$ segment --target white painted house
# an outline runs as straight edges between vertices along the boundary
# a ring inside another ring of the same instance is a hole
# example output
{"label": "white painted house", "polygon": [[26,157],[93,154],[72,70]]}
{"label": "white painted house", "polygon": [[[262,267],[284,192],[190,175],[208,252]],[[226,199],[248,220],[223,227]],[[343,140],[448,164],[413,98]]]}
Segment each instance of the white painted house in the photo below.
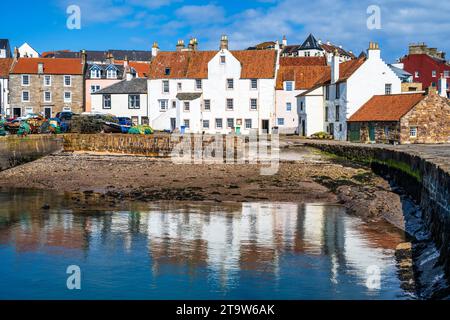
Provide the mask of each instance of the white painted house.
{"label": "white painted house", "polygon": [[12,59],[8,58],[0,58],[0,114],[7,115],[11,114],[10,113],[9,98],[9,74],[11,65],[13,61]]}
{"label": "white painted house", "polygon": [[177,46],[177,52],[161,52],[154,46],[155,57],[151,64],[148,83],[149,101],[149,110],[152,127],[156,130],[178,130],[196,133],[229,133],[233,132],[247,134],[251,131],[270,131],[274,126],[275,80],[278,51],[274,50],[240,51],[228,51],[228,38],[224,35],[221,40],[220,51],[198,51],[196,47],[197,42],[186,49],[180,40]]}
{"label": "white painted house", "polygon": [[133,78],[131,74],[127,74],[126,79],[96,92],[91,95],[91,113],[110,114],[120,117],[129,117],[135,125],[140,124],[149,125],[149,115],[147,95],[147,79],[137,78]]}
{"label": "white painted house", "polygon": [[[347,140],[347,119],[353,115],[359,108],[375,95],[394,94],[401,93],[401,80],[381,58],[381,53],[377,43],[370,43],[367,58],[365,57],[341,63],[338,54],[332,60],[330,73],[323,78],[316,86],[298,96],[298,105],[303,105],[307,111],[324,108],[322,123],[317,118],[318,114],[311,119],[309,114],[304,114],[298,116],[304,120],[307,127],[314,123],[315,127],[319,122],[322,126],[323,130],[334,136],[338,140]],[[306,128],[307,134],[312,134],[317,128],[310,130]],[[305,128],[300,128],[301,132]]]}
{"label": "white painted house", "polygon": [[18,50],[21,58],[22,57],[35,58],[39,58],[40,56],[38,52],[34,49],[27,43],[25,43],[19,47]]}
{"label": "white painted house", "polygon": [[297,96],[309,89],[319,81],[329,70],[327,66],[325,57],[284,57],[280,59],[280,66],[277,73],[276,90],[275,124],[280,134],[297,134],[305,136],[305,132],[299,130],[299,110],[297,110]]}

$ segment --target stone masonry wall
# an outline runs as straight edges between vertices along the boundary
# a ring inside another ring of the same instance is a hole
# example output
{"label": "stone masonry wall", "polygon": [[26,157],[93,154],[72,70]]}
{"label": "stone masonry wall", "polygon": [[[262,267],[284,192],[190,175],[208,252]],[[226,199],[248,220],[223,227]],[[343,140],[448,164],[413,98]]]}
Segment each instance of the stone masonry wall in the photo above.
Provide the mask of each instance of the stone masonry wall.
{"label": "stone masonry wall", "polygon": [[[430,94],[401,119],[401,135],[400,140],[402,144],[423,143],[446,143],[450,142],[450,100],[443,98],[436,94]],[[410,127],[417,127],[417,138],[410,137]]]}
{"label": "stone masonry wall", "polygon": [[[51,75],[52,79],[51,86],[48,87],[44,86],[44,75],[30,75],[30,86],[22,86],[21,74],[10,74],[10,100],[11,114],[13,109],[20,107],[22,110],[22,116],[25,115],[25,108],[29,107],[33,107],[33,113],[37,113],[44,112],[44,107],[52,107],[52,116],[55,116],[59,112],[63,111],[63,107],[70,107],[73,112],[80,113],[84,111],[84,81],[82,75],[72,75],[72,84],[69,88],[64,86],[64,75]],[[64,103],[64,92],[69,90],[72,94],[72,103]],[[30,102],[22,102],[22,91],[30,91]],[[44,102],[44,92],[49,90],[52,94],[52,101],[48,103]]]}
{"label": "stone masonry wall", "polygon": [[12,136],[0,137],[0,171],[5,170],[24,163],[32,161],[52,153],[57,152],[62,150],[62,139],[51,135],[32,135],[34,136],[20,137]]}
{"label": "stone masonry wall", "polygon": [[433,238],[440,251],[440,260],[444,266],[447,275],[450,279],[450,165],[442,162],[442,159],[433,160],[433,156],[429,154],[423,156],[419,153],[406,152],[398,150],[394,147],[380,147],[361,145],[318,142],[305,143],[312,147],[350,159],[367,163],[374,167],[384,166],[389,170],[396,183],[402,187],[415,197],[422,209],[424,214],[424,219],[431,232]]}

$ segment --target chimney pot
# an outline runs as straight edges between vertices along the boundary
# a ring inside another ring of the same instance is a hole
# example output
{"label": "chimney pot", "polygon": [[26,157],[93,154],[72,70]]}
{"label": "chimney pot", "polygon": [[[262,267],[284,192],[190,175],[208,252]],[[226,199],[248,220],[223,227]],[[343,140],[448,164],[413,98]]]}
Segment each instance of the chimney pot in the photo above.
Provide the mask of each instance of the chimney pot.
{"label": "chimney pot", "polygon": [[224,49],[228,50],[229,43],[228,36],[226,35],[222,35],[220,43],[220,49],[222,50],[226,50]]}

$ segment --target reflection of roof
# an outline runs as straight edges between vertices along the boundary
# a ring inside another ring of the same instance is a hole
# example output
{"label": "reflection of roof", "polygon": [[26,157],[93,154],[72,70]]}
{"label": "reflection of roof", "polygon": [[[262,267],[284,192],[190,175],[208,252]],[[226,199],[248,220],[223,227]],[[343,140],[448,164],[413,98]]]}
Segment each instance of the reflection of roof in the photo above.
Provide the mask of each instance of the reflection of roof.
{"label": "reflection of roof", "polygon": [[83,75],[83,67],[80,59],[56,59],[34,58],[19,58],[17,62],[14,65],[11,74],[38,74],[38,65],[42,63],[44,68],[43,69],[43,74],[64,75]]}
{"label": "reflection of roof", "polygon": [[416,105],[424,99],[425,95],[421,93],[417,93],[415,94],[402,94],[392,95],[374,96],[365,104],[348,120],[349,122],[372,121],[398,121]]}
{"label": "reflection of roof", "polygon": [[136,78],[129,81],[125,80],[112,85],[94,93],[95,94],[147,94],[148,89],[147,88],[147,80],[144,78]]}
{"label": "reflection of roof", "polygon": [[[160,52],[152,62],[150,66],[150,70],[149,79],[206,79],[208,76],[208,64],[219,51],[185,51],[183,52]],[[276,54],[276,50],[260,50],[252,51],[247,50],[243,51],[231,51],[232,55],[241,62],[242,67],[241,76],[242,79],[267,79],[274,78],[275,74]]]}
{"label": "reflection of roof", "polygon": [[9,58],[3,58],[5,59],[0,59],[0,77],[2,78],[6,78],[9,76],[11,64],[12,64],[13,59]]}
{"label": "reflection of roof", "polygon": [[200,93],[178,93],[177,95],[177,99],[181,101],[188,101],[195,100],[201,97],[203,95]]}
{"label": "reflection of roof", "polygon": [[330,74],[330,67],[326,66],[281,66],[278,72],[276,87],[276,90],[283,90],[283,81],[295,81],[295,90],[307,90],[313,87],[319,80],[323,78],[325,74]]}

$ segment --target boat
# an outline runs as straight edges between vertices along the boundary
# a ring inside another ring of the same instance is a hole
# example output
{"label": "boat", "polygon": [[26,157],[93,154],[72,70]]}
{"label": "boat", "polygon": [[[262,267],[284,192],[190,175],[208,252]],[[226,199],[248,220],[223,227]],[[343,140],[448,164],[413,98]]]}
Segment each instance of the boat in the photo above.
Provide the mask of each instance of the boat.
{"label": "boat", "polygon": [[104,122],[103,125],[103,131],[106,133],[122,133],[122,126],[119,124],[111,122]]}

